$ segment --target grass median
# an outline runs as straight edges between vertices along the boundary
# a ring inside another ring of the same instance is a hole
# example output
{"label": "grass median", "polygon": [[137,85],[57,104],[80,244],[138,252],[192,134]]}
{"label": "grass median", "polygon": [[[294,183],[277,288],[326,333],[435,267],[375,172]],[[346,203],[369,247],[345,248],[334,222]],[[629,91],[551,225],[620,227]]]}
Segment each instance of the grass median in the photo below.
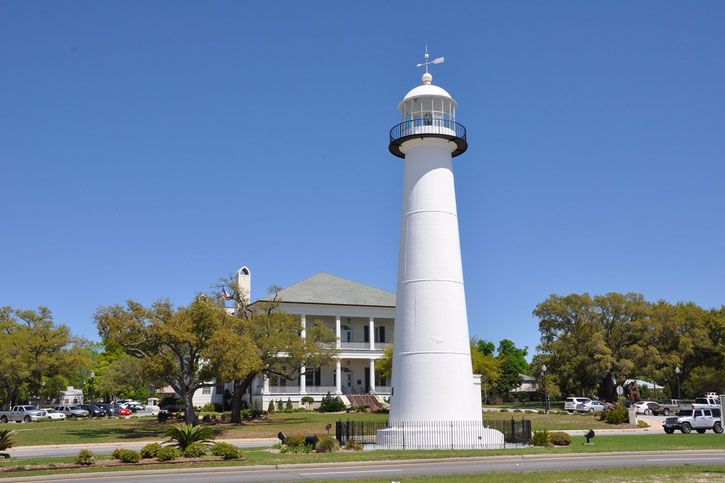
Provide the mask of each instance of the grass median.
{"label": "grass median", "polygon": [[[17,432],[15,438],[16,446],[70,444],[83,444],[138,441],[163,439],[165,428],[175,422],[159,423],[152,416],[147,418],[74,420],[20,424],[9,423]],[[364,421],[383,423],[389,418],[387,414],[350,413],[310,413],[283,413],[270,415],[267,420],[250,421],[240,425],[222,423],[213,425],[217,438],[274,438],[281,431],[287,434],[324,434],[326,425],[341,420]],[[599,421],[596,417],[586,414],[547,414],[500,412],[485,412],[484,421],[494,421],[526,418],[531,420],[533,429],[538,430],[546,429],[554,430],[633,428],[629,425],[613,426]]]}

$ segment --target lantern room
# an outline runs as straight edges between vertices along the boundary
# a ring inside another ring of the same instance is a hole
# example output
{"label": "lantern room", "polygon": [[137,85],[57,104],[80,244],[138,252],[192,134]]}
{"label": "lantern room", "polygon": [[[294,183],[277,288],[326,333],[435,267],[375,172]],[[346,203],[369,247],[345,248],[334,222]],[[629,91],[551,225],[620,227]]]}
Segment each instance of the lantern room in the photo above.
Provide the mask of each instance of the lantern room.
{"label": "lantern room", "polygon": [[389,151],[398,157],[405,158],[404,149],[400,149],[406,141],[417,138],[434,137],[447,139],[456,145],[452,147],[452,156],[461,155],[467,148],[465,127],[455,121],[457,103],[446,90],[432,84],[432,75],[427,72],[422,76],[423,85],[418,86],[408,92],[398,106],[401,116],[400,123],[391,129]]}

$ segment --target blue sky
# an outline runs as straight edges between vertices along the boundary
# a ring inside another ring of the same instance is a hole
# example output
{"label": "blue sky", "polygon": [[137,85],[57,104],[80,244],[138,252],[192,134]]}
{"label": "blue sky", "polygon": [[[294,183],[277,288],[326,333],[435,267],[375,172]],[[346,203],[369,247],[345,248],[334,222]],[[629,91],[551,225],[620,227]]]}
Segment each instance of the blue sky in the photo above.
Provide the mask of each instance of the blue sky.
{"label": "blue sky", "polygon": [[97,307],[133,299],[146,303],[166,296],[179,305],[242,265],[250,266],[255,299],[271,284],[285,286],[322,271],[395,291],[403,164],[387,151],[388,131],[398,121],[397,102],[420,81],[419,63],[427,43],[433,57],[445,56],[445,63],[433,67],[434,83],[447,89],[459,103],[456,119],[468,128],[469,150],[454,161],[470,329],[473,335],[495,341],[506,337],[533,350],[540,338],[532,309],[551,294],[639,292],[651,300],[693,301],[707,308],[725,304],[723,194],[725,139],[725,2],[358,2],[4,2],[0,3],[0,218],[0,304],[21,308],[48,307],[77,334],[98,339],[92,317]]}

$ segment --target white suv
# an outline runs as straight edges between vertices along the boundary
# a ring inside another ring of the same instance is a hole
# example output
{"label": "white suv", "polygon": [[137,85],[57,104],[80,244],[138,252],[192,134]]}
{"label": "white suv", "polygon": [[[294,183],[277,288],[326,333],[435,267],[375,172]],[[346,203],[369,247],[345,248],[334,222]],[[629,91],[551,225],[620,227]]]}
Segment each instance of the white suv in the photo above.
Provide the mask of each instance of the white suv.
{"label": "white suv", "polygon": [[577,406],[580,404],[586,404],[592,401],[591,399],[583,397],[568,397],[565,401],[564,409],[571,413],[577,410]]}

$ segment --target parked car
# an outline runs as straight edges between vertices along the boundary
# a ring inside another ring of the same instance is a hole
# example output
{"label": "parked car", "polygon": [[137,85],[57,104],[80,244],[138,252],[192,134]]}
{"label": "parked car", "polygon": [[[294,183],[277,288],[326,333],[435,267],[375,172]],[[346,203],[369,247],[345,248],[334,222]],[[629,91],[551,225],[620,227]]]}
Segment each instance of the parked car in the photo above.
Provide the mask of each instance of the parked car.
{"label": "parked car", "polygon": [[691,432],[693,428],[699,433],[705,433],[708,429],[712,429],[716,434],[721,434],[723,430],[721,410],[717,409],[682,409],[677,417],[667,418],[663,424],[664,431],[668,434],[672,434],[677,429],[686,434]]}
{"label": "parked car", "polygon": [[83,404],[79,406],[89,412],[88,413],[90,418],[99,417],[106,417],[106,411],[102,408],[101,408],[94,404]]}
{"label": "parked car", "polygon": [[129,416],[133,414],[133,410],[124,407],[118,406],[114,406],[114,410],[115,409],[117,408],[119,417],[120,416]]}
{"label": "parked car", "polygon": [[59,406],[54,408],[54,409],[65,414],[66,418],[70,418],[72,419],[82,417],[88,417],[89,415],[88,411],[78,406]]}
{"label": "parked car", "polygon": [[131,410],[132,412],[136,413],[136,412],[145,410],[146,406],[140,403],[130,403],[126,405],[126,408]]}
{"label": "parked car", "polygon": [[576,410],[580,412],[587,412],[591,413],[600,412],[604,410],[604,403],[597,401],[591,400],[586,403],[581,403],[577,405]]}
{"label": "parked car", "polygon": [[106,414],[106,416],[110,417],[111,416],[118,415],[118,413],[111,404],[105,403],[95,403],[95,405],[105,410]]}
{"label": "parked car", "polygon": [[640,401],[635,404],[636,411],[638,414],[651,415],[649,414],[658,415],[660,411],[660,407],[659,404],[653,401]]}
{"label": "parked car", "polygon": [[44,414],[40,416],[41,411],[36,406],[30,405],[20,405],[12,407],[10,411],[0,411],[0,422],[4,424],[10,421],[30,423],[28,422],[35,421],[39,419],[45,419],[46,415]]}
{"label": "parked car", "polygon": [[668,416],[671,414],[678,414],[681,408],[682,402],[678,399],[668,399],[659,403],[661,415]]}
{"label": "parked car", "polygon": [[43,409],[46,413],[47,414],[47,418],[51,420],[63,420],[63,422],[66,418],[65,414],[54,409]]}
{"label": "parked car", "polygon": [[571,413],[577,410],[577,406],[580,404],[584,404],[589,403],[591,399],[584,397],[568,397],[565,401],[564,409]]}

